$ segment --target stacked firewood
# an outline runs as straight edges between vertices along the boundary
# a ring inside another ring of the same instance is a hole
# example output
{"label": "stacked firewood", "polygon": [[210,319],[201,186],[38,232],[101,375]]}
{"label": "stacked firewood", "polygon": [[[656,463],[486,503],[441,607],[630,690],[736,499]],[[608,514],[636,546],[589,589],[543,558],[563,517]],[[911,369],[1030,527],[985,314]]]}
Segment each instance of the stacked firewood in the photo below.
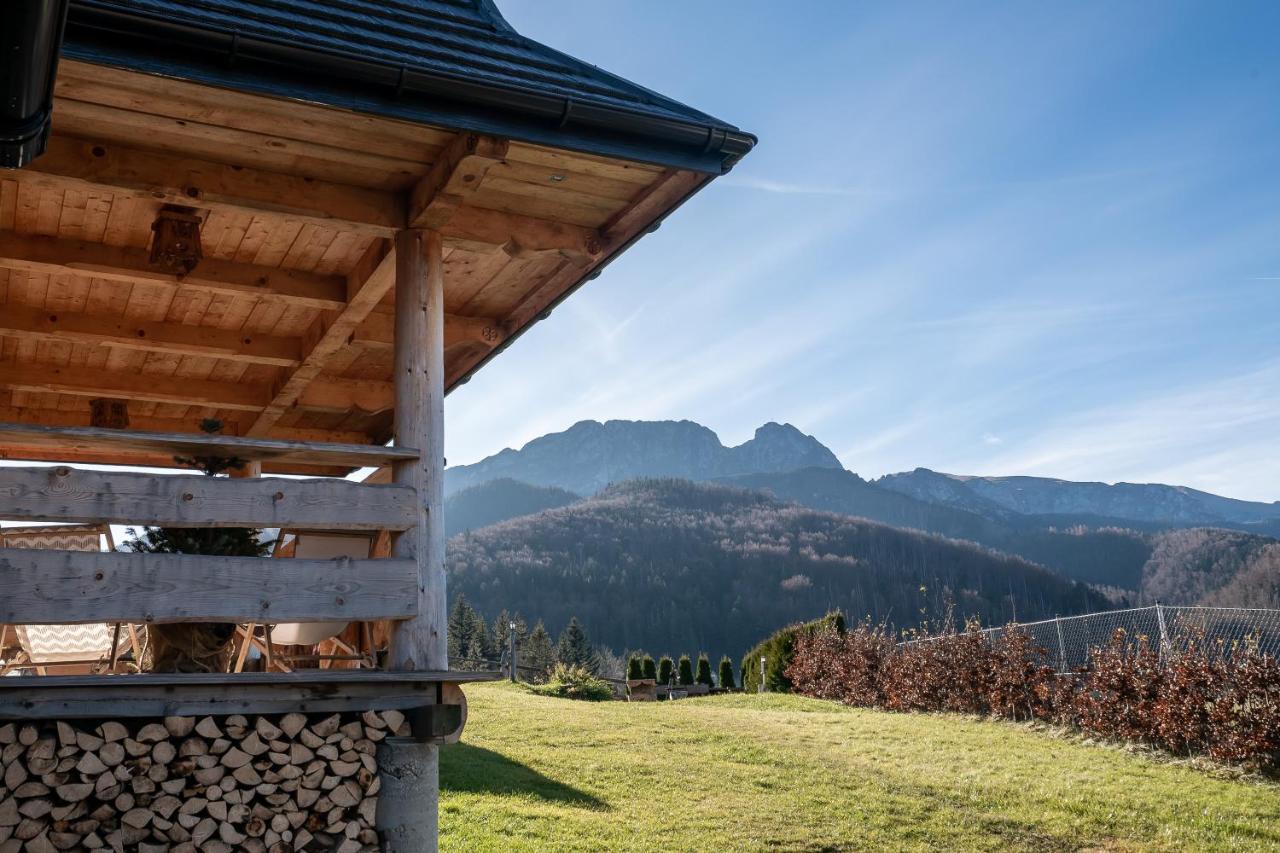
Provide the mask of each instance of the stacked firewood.
{"label": "stacked firewood", "polygon": [[160,721],[108,721],[89,725],[77,723],[0,723],[0,851],[136,850],[140,853],[227,853],[234,850],[266,852],[335,850],[344,853],[379,849],[374,820],[380,782],[375,761],[376,744],[391,734],[408,734],[404,715],[396,711],[327,716],[292,713],[281,716],[167,717]]}

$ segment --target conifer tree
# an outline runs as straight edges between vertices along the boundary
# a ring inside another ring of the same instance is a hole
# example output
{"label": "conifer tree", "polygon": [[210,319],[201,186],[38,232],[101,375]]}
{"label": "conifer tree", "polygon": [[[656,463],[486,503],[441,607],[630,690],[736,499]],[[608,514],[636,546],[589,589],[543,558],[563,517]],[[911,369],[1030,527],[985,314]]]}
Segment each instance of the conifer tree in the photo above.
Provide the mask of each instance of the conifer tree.
{"label": "conifer tree", "polygon": [[691,686],[694,682],[694,676],[692,663],[688,655],[682,655],[679,660],[678,667],[678,681],[680,686]]}
{"label": "conifer tree", "polygon": [[718,678],[720,687],[724,689],[734,689],[735,685],[732,661],[727,655],[722,657],[719,666]]}
{"label": "conifer tree", "polygon": [[644,678],[642,661],[640,657],[636,655],[631,655],[628,660],[627,671],[627,676],[628,680],[640,680]]}
{"label": "conifer tree", "polygon": [[709,659],[705,652],[699,654],[697,663],[696,678],[695,676],[696,683],[712,687],[713,683]]}
{"label": "conifer tree", "polygon": [[555,663],[556,659],[550,636],[540,620],[535,626],[526,643],[525,648],[520,650],[520,663],[534,672],[535,678],[543,679]]}
{"label": "conifer tree", "polygon": [[674,666],[672,659],[668,656],[664,656],[660,659],[658,674],[658,683],[664,685],[671,685],[673,676]]}
{"label": "conifer tree", "polygon": [[476,649],[474,637],[477,623],[481,621],[478,613],[469,603],[464,595],[459,594],[455,600],[448,619],[448,636],[447,645],[450,667],[460,667]]}
{"label": "conifer tree", "polygon": [[643,667],[643,678],[657,681],[657,672],[655,662],[651,655],[644,655],[642,663]]}
{"label": "conifer tree", "polygon": [[597,669],[597,659],[584,630],[576,617],[573,617],[559,638],[556,651],[556,658],[558,662],[567,666],[583,666],[594,673]]}

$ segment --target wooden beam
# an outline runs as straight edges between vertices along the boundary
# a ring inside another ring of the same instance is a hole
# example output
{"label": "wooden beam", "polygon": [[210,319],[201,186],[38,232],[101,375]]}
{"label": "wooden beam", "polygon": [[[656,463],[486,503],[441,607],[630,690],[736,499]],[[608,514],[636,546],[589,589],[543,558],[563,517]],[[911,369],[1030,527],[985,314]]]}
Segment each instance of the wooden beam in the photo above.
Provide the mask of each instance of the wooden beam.
{"label": "wooden beam", "polygon": [[446,246],[482,252],[513,243],[526,251],[557,251],[589,257],[598,256],[601,249],[600,235],[592,229],[477,207],[469,203],[492,167],[505,161],[510,145],[507,140],[479,134],[459,133],[434,162],[429,173],[416,184],[409,195],[408,220],[410,227],[431,229],[440,233]]}
{"label": "wooden beam", "polygon": [[79,523],[102,522],[200,528],[223,526],[327,530],[402,530],[416,524],[416,498],[411,488],[400,485],[371,485],[339,479],[310,479],[218,478],[201,475],[160,476],[127,472],[101,472],[60,466],[34,468],[0,467],[0,518],[12,520]]}
{"label": "wooden beam", "polygon": [[327,560],[221,557],[202,555],[103,553],[7,548],[0,550],[0,623],[35,624],[68,624],[110,622],[285,622],[399,619],[410,617],[416,612],[415,565],[406,560]]}
{"label": "wooden beam", "polygon": [[[507,337],[505,327],[499,320],[487,317],[472,317],[455,314],[445,314],[444,345],[446,349],[463,344],[475,343],[491,348],[500,344]],[[353,334],[352,341],[369,347],[390,348],[394,347],[394,314],[389,312],[374,312],[367,317]]]}
{"label": "wooden beam", "polygon": [[507,247],[512,254],[522,251],[557,252],[584,258],[599,258],[603,249],[603,242],[599,232],[591,228],[479,207],[462,207],[439,230],[445,245],[475,252],[489,252],[496,246]]}
{"label": "wooden beam", "polygon": [[458,133],[437,158],[428,173],[415,185],[410,194],[409,226],[437,229],[445,225],[465,202],[480,186],[488,170],[505,159],[509,148],[508,140],[480,134]]}
{"label": "wooden beam", "polygon": [[175,403],[225,409],[258,412],[269,403],[268,389],[262,386],[136,373],[117,372],[90,368],[33,363],[19,364],[0,364],[0,388],[38,393],[52,392],[95,397],[105,396],[159,403]]}
{"label": "wooden beam", "polygon": [[445,538],[443,519],[444,277],[442,242],[439,233],[407,229],[397,237],[395,360],[395,393],[394,432],[397,442],[420,448],[419,459],[393,465],[393,482],[413,488],[420,502],[417,525],[394,537],[393,556],[415,562],[417,569],[415,618],[394,626],[389,661],[390,668],[400,670],[440,669],[448,667],[445,576],[444,572]]}
{"label": "wooden beam", "polygon": [[[298,367],[290,373],[248,432],[252,436],[265,436],[291,406],[305,401],[309,388],[321,373],[327,361],[347,343],[358,326],[374,309],[395,283],[395,252],[375,242],[348,278],[348,297],[345,307],[334,316],[317,320],[324,327]],[[369,412],[390,406],[378,407],[356,404]]]}
{"label": "wooden beam", "polygon": [[0,448],[20,447],[53,449],[64,452],[95,451],[100,453],[129,452],[158,454],[164,457],[231,456],[254,462],[356,468],[382,466],[396,460],[415,459],[418,454],[414,448],[336,443],[166,432],[147,432],[87,427],[62,427],[0,422]]}
{"label": "wooden beam", "polygon": [[0,231],[0,267],[50,275],[70,274],[88,278],[163,285],[233,295],[285,300],[291,303],[321,309],[340,309],[346,304],[346,283],[342,276],[333,276],[204,258],[191,274],[181,277],[156,270],[150,265],[148,252],[142,249],[112,246],[91,242]]}
{"label": "wooden beam", "polygon": [[302,343],[300,339],[253,334],[239,331],[175,323],[138,321],[119,316],[62,312],[8,304],[0,314],[0,335],[20,340],[65,341],[199,357],[209,357],[238,362],[286,367],[297,365],[301,360]]}
{"label": "wooden beam", "polygon": [[20,183],[63,191],[104,190],[115,195],[240,214],[270,213],[306,223],[374,236],[390,236],[405,223],[404,201],[392,192],[362,188],[283,174],[55,135],[44,154],[26,168],[6,173],[6,177]]}
{"label": "wooden beam", "polygon": [[[12,364],[0,364],[0,389],[41,393],[49,392],[94,397],[107,396],[148,402],[180,404],[214,409],[260,413],[272,403],[273,395],[267,386],[138,373],[36,363]],[[333,377],[320,377],[312,381],[295,402],[301,407],[333,412],[344,412],[354,409],[370,412],[387,411],[395,404],[391,383]]]}
{"label": "wooden beam", "polygon": [[498,680],[502,673],[433,672],[404,673],[370,670],[310,669],[291,673],[201,673],[116,675],[106,679],[101,676],[53,676],[0,679],[0,719],[27,719],[40,720],[88,718],[191,716],[301,712],[325,713],[417,708],[435,704],[439,685]]}

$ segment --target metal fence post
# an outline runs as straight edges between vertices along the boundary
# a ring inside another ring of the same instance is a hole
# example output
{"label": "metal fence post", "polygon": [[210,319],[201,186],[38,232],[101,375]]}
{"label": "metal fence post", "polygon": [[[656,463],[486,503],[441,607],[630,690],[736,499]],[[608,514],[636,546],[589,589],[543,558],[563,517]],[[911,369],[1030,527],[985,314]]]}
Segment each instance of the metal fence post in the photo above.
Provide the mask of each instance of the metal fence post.
{"label": "metal fence post", "polygon": [[1157,602],[1155,606],[1160,641],[1159,652],[1160,659],[1164,659],[1168,646],[1168,637],[1167,633],[1163,606]]}
{"label": "metal fence post", "polygon": [[1054,619],[1058,642],[1060,655],[1060,672],[1066,672],[1068,668],[1064,638],[1060,618],[1056,615]]}

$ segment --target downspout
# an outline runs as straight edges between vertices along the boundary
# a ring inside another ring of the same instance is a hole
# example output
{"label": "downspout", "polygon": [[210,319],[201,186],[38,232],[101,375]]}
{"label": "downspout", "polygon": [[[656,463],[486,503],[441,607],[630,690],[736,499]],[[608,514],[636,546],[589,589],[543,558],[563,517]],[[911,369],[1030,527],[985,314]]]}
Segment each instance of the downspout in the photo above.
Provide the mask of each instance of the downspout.
{"label": "downspout", "polygon": [[19,168],[25,166],[45,151],[50,133],[53,102],[53,89],[69,0],[4,0],[0,5],[0,168]]}

